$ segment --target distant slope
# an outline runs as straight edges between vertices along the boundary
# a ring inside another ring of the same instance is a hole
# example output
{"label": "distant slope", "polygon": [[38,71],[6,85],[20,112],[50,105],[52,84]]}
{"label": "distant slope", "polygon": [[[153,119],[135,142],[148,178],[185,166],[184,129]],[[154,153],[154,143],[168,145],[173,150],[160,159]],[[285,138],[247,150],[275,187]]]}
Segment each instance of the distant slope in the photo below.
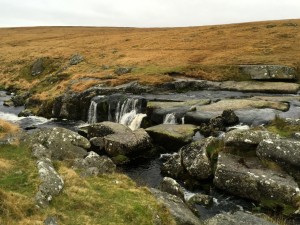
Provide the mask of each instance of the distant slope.
{"label": "distant slope", "polygon": [[[173,79],[167,72],[183,72],[188,71],[191,76],[203,79],[217,80],[240,79],[236,76],[234,68],[230,65],[245,64],[280,64],[294,66],[300,65],[300,19],[296,20],[272,21],[238,24],[181,28],[149,28],[145,29],[131,28],[64,27],[7,28],[0,29],[0,74],[1,78],[0,85],[7,87],[13,85],[19,88],[34,88],[35,93],[48,92],[47,96],[39,96],[44,98],[61,93],[67,86],[79,91],[98,83],[104,82],[114,85],[134,80],[139,80],[143,83],[154,84]],[[46,57],[48,69],[44,74],[32,77],[29,71],[34,61],[42,57]],[[80,54],[86,59],[78,65],[65,68],[71,56],[76,53]],[[118,77],[113,71],[119,66],[135,68],[132,72]],[[98,79],[80,79],[84,77]],[[79,83],[74,82],[79,79]]]}

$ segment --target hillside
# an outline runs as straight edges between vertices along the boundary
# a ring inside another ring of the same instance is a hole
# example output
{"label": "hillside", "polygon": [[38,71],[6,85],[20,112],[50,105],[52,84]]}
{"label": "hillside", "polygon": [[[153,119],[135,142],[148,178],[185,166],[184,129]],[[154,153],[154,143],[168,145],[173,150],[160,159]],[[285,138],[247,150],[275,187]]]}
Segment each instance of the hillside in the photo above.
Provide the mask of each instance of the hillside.
{"label": "hillside", "polygon": [[[105,83],[109,85],[115,85],[138,79],[142,84],[155,84],[172,80],[172,72],[183,73],[187,76],[210,80],[243,80],[237,69],[234,65],[243,64],[278,64],[298,67],[300,60],[300,20],[273,21],[201,27],[175,28],[107,28],[85,27],[45,27],[23,28],[6,28],[0,29],[1,42],[0,69],[1,80],[0,85],[4,87],[12,87],[24,89],[31,89],[38,99],[48,99],[63,92],[68,87],[78,92],[99,83]],[[30,71],[34,63],[38,58],[43,58],[45,71],[37,76],[31,76]],[[69,60],[73,54],[79,54],[84,57],[84,61],[77,65],[69,66]],[[113,72],[119,67],[129,67],[134,69],[129,73],[119,76]]]}

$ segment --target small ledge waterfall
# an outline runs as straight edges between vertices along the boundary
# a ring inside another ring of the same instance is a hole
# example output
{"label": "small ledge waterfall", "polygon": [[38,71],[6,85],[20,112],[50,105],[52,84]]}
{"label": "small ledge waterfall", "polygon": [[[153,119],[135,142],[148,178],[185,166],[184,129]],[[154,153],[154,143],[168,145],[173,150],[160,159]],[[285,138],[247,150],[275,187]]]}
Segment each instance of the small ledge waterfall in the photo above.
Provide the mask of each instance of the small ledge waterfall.
{"label": "small ledge waterfall", "polygon": [[97,123],[97,104],[96,102],[92,100],[89,107],[88,114],[88,123],[91,124]]}
{"label": "small ledge waterfall", "polygon": [[163,122],[163,124],[176,124],[176,118],[174,113],[169,113],[165,115]]}

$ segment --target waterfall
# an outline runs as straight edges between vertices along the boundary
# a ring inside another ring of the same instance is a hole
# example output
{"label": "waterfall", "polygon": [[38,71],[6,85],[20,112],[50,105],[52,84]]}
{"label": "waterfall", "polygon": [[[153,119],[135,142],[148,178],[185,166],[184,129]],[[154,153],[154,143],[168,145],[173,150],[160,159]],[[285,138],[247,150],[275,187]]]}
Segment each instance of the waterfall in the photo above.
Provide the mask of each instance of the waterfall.
{"label": "waterfall", "polygon": [[185,118],[184,115],[181,119],[182,124],[185,124]]}
{"label": "waterfall", "polygon": [[115,114],[115,122],[128,126],[130,129],[135,130],[139,128],[142,120],[146,115],[147,114],[141,114],[140,112],[141,110],[138,104],[139,103],[139,99],[127,98],[121,105],[121,102],[118,102]]}
{"label": "waterfall", "polygon": [[97,104],[96,102],[92,100],[89,107],[88,114],[88,122],[89,124],[93,124],[97,122]]}
{"label": "waterfall", "polygon": [[165,115],[163,122],[163,124],[176,124],[176,120],[175,113],[169,113]]}

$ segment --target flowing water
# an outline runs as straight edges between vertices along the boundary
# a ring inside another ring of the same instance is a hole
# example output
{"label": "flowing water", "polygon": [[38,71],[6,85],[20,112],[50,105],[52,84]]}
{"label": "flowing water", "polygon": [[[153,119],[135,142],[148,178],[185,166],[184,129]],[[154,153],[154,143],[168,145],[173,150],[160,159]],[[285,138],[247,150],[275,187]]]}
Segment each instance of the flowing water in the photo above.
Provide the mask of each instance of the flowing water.
{"label": "flowing water", "polygon": [[165,115],[163,122],[163,124],[176,124],[176,118],[174,113],[169,113]]}

